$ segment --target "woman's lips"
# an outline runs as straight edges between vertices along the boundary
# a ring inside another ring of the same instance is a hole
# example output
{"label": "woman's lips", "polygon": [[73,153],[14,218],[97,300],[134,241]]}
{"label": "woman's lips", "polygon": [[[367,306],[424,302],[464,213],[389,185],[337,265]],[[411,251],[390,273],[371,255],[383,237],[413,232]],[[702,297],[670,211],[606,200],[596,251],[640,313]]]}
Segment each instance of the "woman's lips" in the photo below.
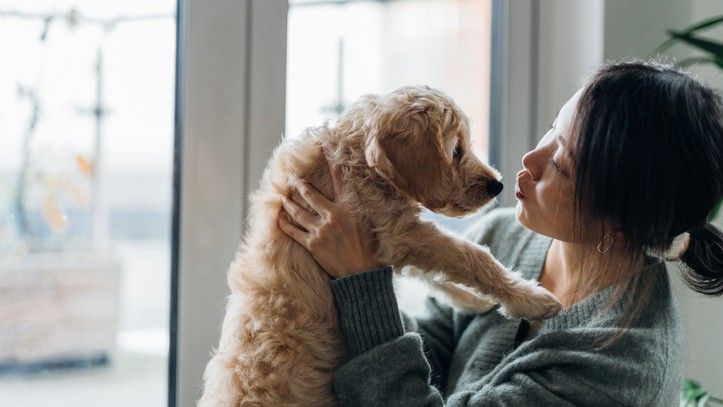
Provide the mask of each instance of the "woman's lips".
{"label": "woman's lips", "polygon": [[522,192],[520,186],[522,176],[523,177],[527,175],[530,175],[528,171],[524,169],[522,169],[516,174],[515,191],[515,195],[517,199],[521,200],[525,199],[525,195]]}
{"label": "woman's lips", "polygon": [[515,186],[515,195],[519,200],[525,199],[524,193],[523,195],[521,191],[520,192],[519,184],[516,183]]}

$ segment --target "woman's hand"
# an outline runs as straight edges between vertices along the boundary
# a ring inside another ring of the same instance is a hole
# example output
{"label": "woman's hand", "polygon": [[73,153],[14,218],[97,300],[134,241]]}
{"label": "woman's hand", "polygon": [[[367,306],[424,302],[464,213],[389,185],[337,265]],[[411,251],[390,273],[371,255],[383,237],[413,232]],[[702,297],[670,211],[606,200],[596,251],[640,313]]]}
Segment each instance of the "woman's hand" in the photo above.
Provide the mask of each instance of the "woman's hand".
{"label": "woman's hand", "polygon": [[[380,267],[381,263],[375,260],[373,253],[373,239],[371,231],[355,219],[351,209],[340,203],[335,202],[341,194],[341,177],[339,167],[331,165],[327,159],[327,164],[331,173],[334,195],[331,201],[309,184],[305,183],[295,186],[303,198],[319,216],[311,213],[295,203],[290,198],[283,196],[283,209],[278,216],[278,224],[281,230],[307,249],[322,268],[332,277],[338,278]],[[298,227],[288,220],[288,216],[306,230]]]}

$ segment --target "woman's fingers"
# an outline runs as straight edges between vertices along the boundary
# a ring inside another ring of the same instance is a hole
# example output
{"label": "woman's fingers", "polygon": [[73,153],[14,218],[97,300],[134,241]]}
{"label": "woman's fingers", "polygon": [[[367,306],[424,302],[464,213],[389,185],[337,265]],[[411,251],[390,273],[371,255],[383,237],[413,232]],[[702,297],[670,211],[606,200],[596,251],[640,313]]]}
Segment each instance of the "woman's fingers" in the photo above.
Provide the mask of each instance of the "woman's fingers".
{"label": "woman's fingers", "polygon": [[316,213],[327,215],[331,211],[332,203],[322,194],[308,183],[304,182],[300,182],[295,187],[306,201]]}
{"label": "woman's fingers", "polygon": [[334,193],[334,202],[340,197],[342,191],[341,186],[342,185],[341,178],[341,172],[339,166],[333,165],[329,157],[331,154],[327,147],[324,147],[324,154],[331,176]]}
{"label": "woman's fingers", "polygon": [[289,214],[291,218],[295,221],[301,226],[308,231],[311,227],[316,226],[317,222],[316,217],[290,199],[285,196],[282,196],[282,205],[285,211]]}
{"label": "woman's fingers", "polygon": [[308,249],[307,244],[308,238],[307,234],[309,233],[302,230],[297,227],[286,218],[287,213],[282,210],[278,217],[278,224],[282,231],[288,235],[297,242],[303,246]]}

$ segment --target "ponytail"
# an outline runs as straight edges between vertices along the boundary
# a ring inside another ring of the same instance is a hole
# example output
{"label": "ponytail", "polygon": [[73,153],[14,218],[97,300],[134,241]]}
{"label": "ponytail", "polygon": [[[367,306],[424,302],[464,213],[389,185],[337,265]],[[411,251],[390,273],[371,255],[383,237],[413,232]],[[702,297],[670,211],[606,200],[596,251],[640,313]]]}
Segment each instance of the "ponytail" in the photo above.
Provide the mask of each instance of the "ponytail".
{"label": "ponytail", "polygon": [[682,269],[683,278],[689,287],[698,292],[707,295],[715,296],[723,294],[723,232],[710,223],[705,223],[689,230],[689,240],[687,249],[683,253],[680,258],[687,266]]}

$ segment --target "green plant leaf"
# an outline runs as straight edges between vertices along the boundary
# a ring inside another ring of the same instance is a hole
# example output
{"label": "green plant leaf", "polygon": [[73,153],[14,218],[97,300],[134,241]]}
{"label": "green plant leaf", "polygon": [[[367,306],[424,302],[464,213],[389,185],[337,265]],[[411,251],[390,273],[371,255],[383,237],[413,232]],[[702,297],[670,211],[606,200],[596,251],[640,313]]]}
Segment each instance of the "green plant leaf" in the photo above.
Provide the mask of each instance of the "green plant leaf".
{"label": "green plant leaf", "polygon": [[700,385],[695,381],[690,379],[686,379],[683,384],[680,395],[680,406],[697,406],[697,401],[706,394],[705,390],[701,389]]}
{"label": "green plant leaf", "polygon": [[701,388],[699,383],[691,379],[685,379],[681,388],[680,395],[680,400],[679,407],[706,407],[709,403],[714,403],[723,405],[723,400],[714,397],[707,391]]}
{"label": "green plant leaf", "polygon": [[723,44],[712,41],[699,38],[689,34],[680,33],[669,30],[668,29],[668,33],[672,36],[691,45],[713,54],[717,58],[723,58]]}
{"label": "green plant leaf", "polygon": [[700,389],[700,384],[694,380],[690,379],[685,379],[681,390],[684,392]]}
{"label": "green plant leaf", "polygon": [[689,33],[713,26],[719,23],[723,22],[723,15],[721,15],[704,20],[694,24],[690,26],[684,30],[685,33]]}
{"label": "green plant leaf", "polygon": [[[686,35],[690,34],[697,31],[716,25],[723,22],[723,16],[712,17],[712,18],[701,21],[690,26],[679,33]],[[661,44],[656,48],[654,52],[658,53],[662,53],[675,44],[679,40],[676,38],[670,38]]]}

